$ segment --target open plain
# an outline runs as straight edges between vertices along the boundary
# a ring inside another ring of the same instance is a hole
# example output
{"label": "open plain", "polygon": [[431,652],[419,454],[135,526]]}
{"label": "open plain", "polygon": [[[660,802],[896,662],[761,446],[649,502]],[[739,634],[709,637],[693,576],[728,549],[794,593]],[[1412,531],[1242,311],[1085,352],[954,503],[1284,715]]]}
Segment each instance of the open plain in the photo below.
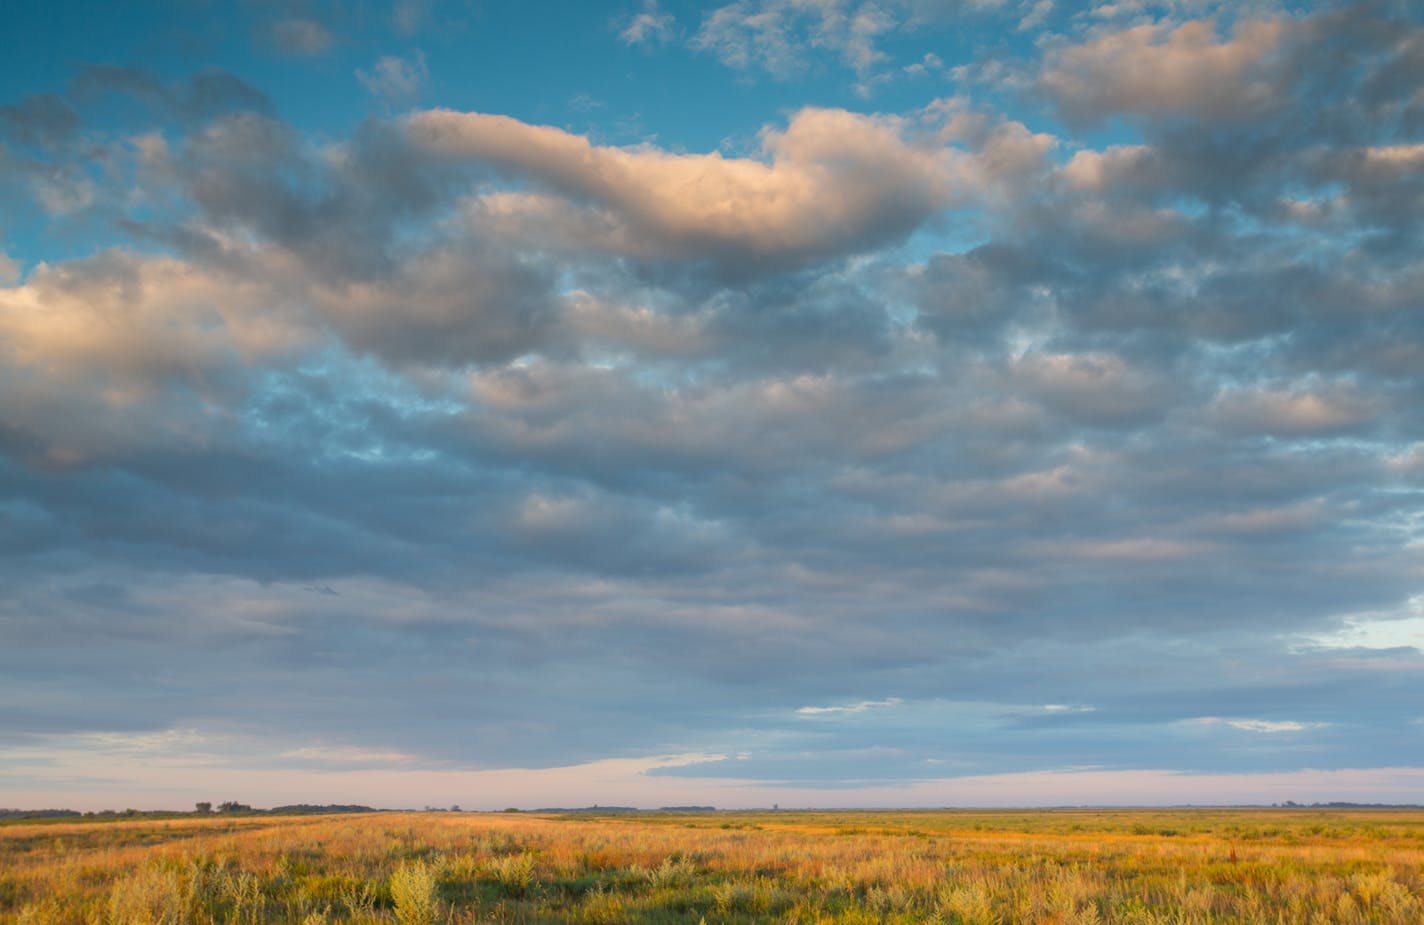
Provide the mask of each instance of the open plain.
{"label": "open plain", "polygon": [[1272,809],[1090,810],[1034,811],[797,812],[582,814],[383,813],[335,816],[200,816],[6,824],[0,828],[0,922],[110,925],[389,923],[563,922],[1042,923],[1417,923],[1424,920],[1424,810]]}

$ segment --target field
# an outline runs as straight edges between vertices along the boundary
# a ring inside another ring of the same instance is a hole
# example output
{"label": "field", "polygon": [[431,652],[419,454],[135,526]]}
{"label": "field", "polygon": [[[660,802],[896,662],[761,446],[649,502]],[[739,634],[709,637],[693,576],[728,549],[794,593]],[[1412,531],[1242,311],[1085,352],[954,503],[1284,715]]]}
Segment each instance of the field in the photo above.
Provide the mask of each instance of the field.
{"label": "field", "polygon": [[1424,811],[1282,809],[1278,810],[746,813],[569,816],[439,813],[277,817],[265,816],[12,823],[0,827],[0,923],[90,923],[94,925],[320,923],[628,922],[1023,923],[1424,923]]}

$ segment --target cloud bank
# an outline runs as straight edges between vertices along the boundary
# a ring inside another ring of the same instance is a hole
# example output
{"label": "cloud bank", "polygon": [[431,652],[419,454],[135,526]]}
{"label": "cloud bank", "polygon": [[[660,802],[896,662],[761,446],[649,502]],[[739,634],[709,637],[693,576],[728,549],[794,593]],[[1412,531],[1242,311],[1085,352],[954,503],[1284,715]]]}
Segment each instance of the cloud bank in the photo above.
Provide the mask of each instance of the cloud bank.
{"label": "cloud bank", "polygon": [[[0,102],[0,196],[17,217],[0,250],[0,790],[36,804],[162,805],[180,778],[192,798],[488,806],[600,802],[819,805],[1406,799],[1417,790],[1424,657],[1417,640],[1424,463],[1423,96],[1419,17],[1383,3],[1192,15],[959,4],[742,3],[684,22],[651,3],[604,23],[602,52],[661,74],[769,71],[794,105],[735,113],[739,131],[707,144],[676,108],[660,111],[667,138],[544,116],[515,93],[507,110],[453,99],[441,44],[410,45],[445,14],[437,5],[384,21],[380,49],[338,19],[258,21],[248,37],[276,68],[325,68],[364,109],[338,129],[315,119],[277,77],[84,65]],[[929,53],[949,63],[868,101],[857,90]],[[993,23],[1003,48],[951,53],[945,24]]]}

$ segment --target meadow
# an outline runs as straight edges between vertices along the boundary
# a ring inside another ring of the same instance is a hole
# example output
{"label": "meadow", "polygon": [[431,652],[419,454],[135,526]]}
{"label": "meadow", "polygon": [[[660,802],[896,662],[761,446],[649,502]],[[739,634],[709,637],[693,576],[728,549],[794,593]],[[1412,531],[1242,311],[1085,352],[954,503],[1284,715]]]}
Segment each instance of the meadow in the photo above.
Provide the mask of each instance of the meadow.
{"label": "meadow", "polygon": [[0,923],[108,925],[398,923],[821,923],[1396,923],[1424,923],[1424,810],[1198,810],[1118,810],[730,813],[581,815],[390,813],[332,816],[195,816],[158,820],[19,822],[0,825]]}

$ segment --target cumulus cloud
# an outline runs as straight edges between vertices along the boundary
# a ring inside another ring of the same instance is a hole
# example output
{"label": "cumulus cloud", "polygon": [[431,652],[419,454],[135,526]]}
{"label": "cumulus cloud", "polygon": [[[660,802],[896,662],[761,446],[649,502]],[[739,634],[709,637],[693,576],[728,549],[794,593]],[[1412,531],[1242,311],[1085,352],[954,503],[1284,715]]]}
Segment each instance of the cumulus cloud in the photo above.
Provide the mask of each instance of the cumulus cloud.
{"label": "cumulus cloud", "polygon": [[1291,39],[1294,28],[1288,21],[1245,20],[1237,23],[1229,38],[1222,38],[1211,20],[1196,20],[1178,24],[1158,23],[1105,32],[1079,44],[1068,44],[1051,51],[1039,80],[1041,88],[1069,118],[1091,122],[1115,115],[1173,116],[1186,115],[1210,119],[1242,119],[1280,102],[1282,87],[1281,46]]}
{"label": "cumulus cloud", "polygon": [[260,361],[300,340],[287,312],[274,302],[269,281],[245,276],[225,278],[174,259],[145,257],[117,250],[83,262],[37,266],[23,284],[0,291],[0,319],[9,361],[63,376],[112,376],[123,384],[142,388],[170,375],[210,368],[227,354],[250,362]]}
{"label": "cumulus cloud", "polygon": [[511,255],[472,245],[434,252],[412,262],[391,278],[340,285],[316,285],[313,302],[353,346],[399,362],[425,362],[461,366],[473,363],[508,360],[546,345],[559,323],[557,304],[549,271]]}
{"label": "cumulus cloud", "polygon": [[654,255],[710,261],[729,273],[753,271],[866,248],[902,237],[953,199],[955,174],[953,161],[947,151],[910,144],[897,121],[834,110],[807,109],[798,113],[784,130],[766,129],[761,136],[761,159],[675,154],[657,150],[602,147],[556,128],[530,125],[504,116],[436,110],[411,115],[405,125],[414,145],[438,156],[486,165],[559,193],[560,201],[509,197],[495,201],[490,208],[505,219],[545,220],[591,234],[583,246],[606,247],[635,256]]}
{"label": "cumulus cloud", "polygon": [[215,423],[214,413],[246,390],[244,366],[291,355],[312,341],[313,331],[274,281],[219,273],[178,260],[114,251],[78,263],[36,266],[21,284],[0,289],[0,380],[7,383],[4,421],[7,441],[17,441],[31,461],[64,467],[104,457],[116,447],[142,446],[149,442],[200,444]]}

